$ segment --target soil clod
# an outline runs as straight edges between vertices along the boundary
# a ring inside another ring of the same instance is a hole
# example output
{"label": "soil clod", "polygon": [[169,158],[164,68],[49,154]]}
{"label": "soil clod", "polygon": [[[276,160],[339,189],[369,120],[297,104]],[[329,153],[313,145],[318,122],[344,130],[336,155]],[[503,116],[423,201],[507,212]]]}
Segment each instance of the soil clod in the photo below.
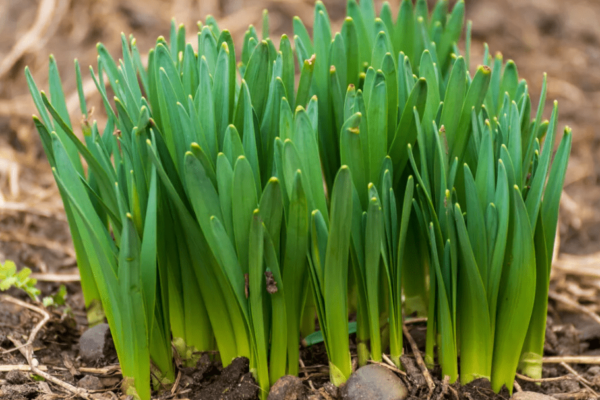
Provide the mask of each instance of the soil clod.
{"label": "soil clod", "polygon": [[232,363],[221,371],[220,375],[209,376],[205,373],[203,377],[202,387],[190,397],[195,400],[252,400],[257,398],[259,388],[249,371],[249,361],[245,358],[236,358]]}
{"label": "soil clod", "polygon": [[197,362],[195,369],[186,369],[185,371],[191,376],[195,383],[201,384],[206,375],[209,376],[218,373],[219,371],[216,365],[212,361],[208,353],[203,353]]}
{"label": "soil clod", "polygon": [[16,385],[20,385],[24,384],[28,382],[28,378],[27,377],[23,372],[16,370],[12,370],[6,374],[6,381],[12,384]]}
{"label": "soil clod", "polygon": [[566,393],[570,393],[575,392],[580,390],[580,383],[574,380],[565,380],[560,383],[561,392]]}
{"label": "soil clod", "polygon": [[36,385],[31,385],[3,385],[0,389],[0,398],[4,400],[25,400],[37,398],[39,391]]}

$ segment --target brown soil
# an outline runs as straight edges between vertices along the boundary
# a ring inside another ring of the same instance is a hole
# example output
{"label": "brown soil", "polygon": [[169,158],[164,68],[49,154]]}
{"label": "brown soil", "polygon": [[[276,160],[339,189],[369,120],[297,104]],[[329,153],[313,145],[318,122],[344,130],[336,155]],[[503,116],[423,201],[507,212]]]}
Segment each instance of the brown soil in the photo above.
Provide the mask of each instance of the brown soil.
{"label": "brown soil", "polygon": [[[60,199],[30,117],[35,112],[22,71],[28,64],[39,86],[47,88],[47,57],[53,53],[57,59],[74,124],[78,124],[73,58],[79,58],[84,74],[87,66],[96,64],[95,42],[102,41],[114,55],[119,52],[121,31],[135,36],[142,51],[150,47],[158,35],[167,35],[171,16],[193,29],[195,21],[211,14],[232,31],[238,48],[248,23],[259,27],[262,8],[269,7],[272,36],[291,32],[291,18],[297,14],[311,27],[312,1],[274,0],[72,0],[53,0],[51,23],[41,26],[40,33],[5,71],[3,63],[36,20],[37,6],[50,0],[0,0],[0,107],[0,261],[11,258],[21,267],[30,267],[40,280],[39,286],[45,295],[57,292],[59,284],[67,284],[69,306],[52,310],[52,319],[39,334],[34,344],[35,355],[52,375],[74,385],[85,376],[77,351],[78,338],[86,328],[80,286],[71,280],[76,271],[76,264]],[[491,52],[501,51],[505,59],[515,59],[521,76],[527,79],[533,100],[539,95],[543,71],[548,73],[548,108],[554,98],[560,102],[560,124],[573,127],[574,142],[563,198],[561,202],[560,253],[555,263],[551,290],[567,297],[597,313],[600,308],[600,167],[596,160],[600,158],[600,27],[600,3],[596,0],[468,0],[466,17],[473,20],[473,67],[481,60],[483,42],[488,42]],[[183,371],[176,398],[209,399],[256,399],[257,387],[250,379],[246,360],[238,360],[225,370],[205,354],[196,368]],[[561,303],[551,302],[546,349],[547,355],[600,355],[600,325],[580,313],[573,313]],[[8,303],[0,303],[0,366],[26,364],[25,358],[18,351],[4,352],[14,347],[8,336],[24,342],[40,317],[36,313]],[[14,371],[0,374],[0,398],[7,400],[61,397],[69,395],[55,384],[34,381],[29,373]],[[312,398],[335,398],[336,392],[329,387],[326,355],[322,344],[302,349],[301,356],[307,368],[301,378],[317,387]],[[433,399],[507,399],[508,393],[493,394],[487,382],[475,382],[465,387],[444,387],[439,371],[433,371],[436,388]],[[583,388],[578,381],[566,380],[536,384],[517,379],[523,390],[539,391],[565,398],[578,398]],[[120,376],[110,369],[98,375],[104,388],[99,394],[110,400],[119,395]],[[425,398],[429,392],[417,367],[405,381],[413,398]],[[600,367],[572,365],[577,371],[600,392]],[[335,28],[340,26],[345,1],[325,0]],[[548,364],[544,369],[544,377],[556,377],[568,374],[562,365]],[[421,349],[424,345],[423,328],[414,324],[410,332]],[[101,110],[100,99],[87,89],[90,105]],[[10,291],[9,295],[26,300],[21,293]]]}
{"label": "brown soil", "polygon": [[190,397],[195,400],[251,400],[258,399],[258,393],[259,389],[249,371],[249,364],[248,359],[242,358],[235,359],[228,367],[223,368],[219,362],[211,362],[206,353],[199,361],[196,369],[189,371],[193,380],[191,385],[192,393]]}

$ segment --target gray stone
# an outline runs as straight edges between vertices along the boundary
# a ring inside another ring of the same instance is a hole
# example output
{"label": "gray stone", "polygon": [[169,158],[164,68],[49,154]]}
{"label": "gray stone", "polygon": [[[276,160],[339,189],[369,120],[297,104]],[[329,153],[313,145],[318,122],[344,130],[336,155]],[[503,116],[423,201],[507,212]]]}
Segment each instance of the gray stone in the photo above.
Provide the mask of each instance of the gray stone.
{"label": "gray stone", "polygon": [[28,379],[25,373],[22,372],[17,370],[13,370],[8,372],[6,376],[6,380],[7,382],[15,385],[19,385],[24,384],[28,382]]}
{"label": "gray stone", "polygon": [[399,377],[388,369],[379,365],[371,364],[358,369],[348,380],[342,390],[342,399],[349,400],[369,400],[373,399],[384,400],[402,400],[406,398],[408,394],[407,388]]}
{"label": "gray stone", "polygon": [[267,400],[302,400],[306,398],[306,389],[303,384],[301,379],[295,376],[287,375],[277,380],[270,390]]}
{"label": "gray stone", "polygon": [[108,359],[114,350],[114,343],[113,343],[108,324],[103,323],[93,327],[84,332],[80,339],[79,346],[79,354],[83,362],[89,365],[97,365],[100,361]]}
{"label": "gray stone", "polygon": [[526,391],[522,391],[524,392],[520,392],[514,393],[514,394],[511,398],[511,400],[556,400],[556,398],[554,397],[539,393]]}
{"label": "gray stone", "polygon": [[86,375],[81,379],[77,382],[77,386],[88,390],[100,390],[104,389],[104,385],[98,377],[91,375]]}

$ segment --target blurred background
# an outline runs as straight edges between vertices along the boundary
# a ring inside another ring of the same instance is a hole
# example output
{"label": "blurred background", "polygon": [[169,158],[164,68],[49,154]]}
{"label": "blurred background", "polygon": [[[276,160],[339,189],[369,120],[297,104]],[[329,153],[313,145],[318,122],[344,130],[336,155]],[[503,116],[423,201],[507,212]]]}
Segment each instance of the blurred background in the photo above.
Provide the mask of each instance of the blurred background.
{"label": "blurred background", "polygon": [[[285,33],[292,34],[292,16],[299,15],[310,30],[312,26],[313,1],[299,0],[0,0],[0,261],[11,258],[21,267],[28,266],[48,282],[77,280],[74,256],[60,199],[31,118],[36,111],[28,91],[23,70],[28,64],[39,87],[47,88],[48,57],[53,54],[57,59],[76,132],[81,119],[76,94],[73,59],[79,58],[84,76],[84,89],[90,105],[101,104],[86,67],[96,64],[96,42],[103,42],[117,59],[120,52],[120,33],[135,35],[141,52],[146,53],[159,35],[168,35],[171,17],[185,24],[191,38],[195,38],[196,22],[210,14],[216,17],[221,27],[231,30],[238,50],[249,23],[259,27],[263,8],[269,8],[272,38]],[[587,282],[583,289],[570,289],[569,278],[555,280],[556,284],[569,291],[579,299],[598,297],[600,290],[600,180],[600,48],[600,0],[466,0],[467,19],[473,20],[472,68],[482,59],[484,41],[488,43],[491,53],[502,52],[504,60],[515,59],[521,77],[526,78],[536,107],[544,71],[548,73],[548,99],[545,118],[549,117],[552,100],[559,100],[560,130],[566,125],[573,127],[574,143],[563,196],[561,200],[560,255],[555,262],[555,270],[561,277],[576,276]],[[326,4],[335,29],[339,27],[345,14],[345,0],[327,0]],[[394,13],[398,8],[399,0],[391,0]],[[102,114],[92,116],[102,120]]]}

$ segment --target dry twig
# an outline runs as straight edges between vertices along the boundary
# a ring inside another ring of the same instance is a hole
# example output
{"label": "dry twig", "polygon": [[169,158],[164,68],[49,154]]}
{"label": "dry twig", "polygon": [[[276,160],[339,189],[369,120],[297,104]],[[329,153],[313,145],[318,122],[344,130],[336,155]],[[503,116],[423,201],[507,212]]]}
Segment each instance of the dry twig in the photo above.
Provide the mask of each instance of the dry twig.
{"label": "dry twig", "polygon": [[522,380],[529,382],[539,383],[548,382],[553,382],[565,380],[577,380],[577,378],[571,375],[566,375],[557,377],[545,378],[535,379],[519,373],[516,373],[516,377],[517,377]]}
{"label": "dry twig", "polygon": [[390,367],[394,368],[394,370],[402,375],[405,375],[406,377],[406,372],[403,371],[397,368],[397,367],[389,357],[385,354],[383,354],[383,359],[387,365],[388,364]]}
{"label": "dry twig", "polygon": [[404,334],[409,342],[416,361],[420,368],[427,383],[429,390],[428,394],[427,399],[430,399],[432,395],[435,388],[435,385],[427,368],[424,362],[420,352],[414,340],[410,334],[405,324],[403,324],[403,330]]}
{"label": "dry twig", "polygon": [[455,388],[450,385],[448,387],[450,391],[451,391],[453,395],[456,400],[459,400],[459,396]]}
{"label": "dry twig", "polygon": [[386,362],[379,362],[371,360],[366,361],[370,364],[378,365],[390,370],[390,371],[406,376],[406,372],[403,371],[399,369],[393,365],[390,365]]}
{"label": "dry twig", "polygon": [[180,370],[179,368],[175,383],[174,384],[171,390],[171,394],[175,395],[179,386],[182,374],[181,368]]}
{"label": "dry twig", "polygon": [[[26,203],[9,201],[0,202],[0,211],[4,213],[9,212],[23,212],[28,214],[37,215],[43,217],[49,218],[53,218],[60,221],[66,221],[66,218],[64,214],[56,213],[46,210],[34,207]],[[0,101],[0,109],[2,109],[2,105]]]}
{"label": "dry twig", "polygon": [[569,365],[562,361],[561,366],[574,375],[579,382],[598,398],[599,397],[598,393],[594,391],[594,390],[590,387],[594,385],[586,379],[581,376],[578,372]]}
{"label": "dry twig", "polygon": [[[22,364],[24,365],[0,365],[0,372],[9,372],[14,370],[15,371],[30,372],[32,368],[28,365]],[[44,371],[47,371],[47,367],[42,365],[41,364],[38,368]]]}
{"label": "dry twig", "polygon": [[560,362],[561,366],[566,369],[569,373],[573,374],[574,378],[582,383],[591,385],[592,383],[588,381],[588,380],[584,378],[574,369],[569,365],[564,362]]}
{"label": "dry twig", "polygon": [[[38,360],[32,357],[30,361],[29,360],[31,372],[65,389],[70,392],[87,400],[92,400],[96,398],[87,391],[87,390],[76,387],[53,376],[43,371],[39,367]],[[22,348],[21,342],[16,339],[8,337],[16,346],[21,348],[20,350],[24,357],[27,357],[28,351]]]}
{"label": "dry twig", "polygon": [[42,320],[32,330],[26,343],[22,344],[19,340],[9,337],[12,342],[16,346],[26,359],[33,373],[57,385],[70,392],[87,400],[92,400],[96,398],[87,391],[87,390],[73,386],[45,372],[41,369],[38,361],[33,354],[33,343],[37,335],[46,322],[50,319],[50,315],[45,310],[7,295],[1,295],[0,301],[10,302],[31,310],[35,311],[43,316]]}
{"label": "dry twig", "polygon": [[446,375],[443,380],[442,383],[442,390],[438,396],[438,400],[439,400],[443,399],[446,395],[448,391],[449,383],[449,377],[450,376]]}
{"label": "dry twig", "polygon": [[562,254],[560,258],[553,263],[553,267],[557,269],[572,275],[595,277],[600,278],[600,268],[598,268],[600,264],[600,254],[598,253],[582,256],[578,256],[566,254]]}
{"label": "dry twig", "polygon": [[586,400],[591,400],[590,393],[586,390],[583,391],[567,393],[553,393],[552,396],[553,397],[560,400],[562,399],[567,400],[579,400],[577,399]]}
{"label": "dry twig", "polygon": [[404,322],[405,325],[415,324],[418,323],[427,322],[427,317],[421,317],[419,318],[415,318],[409,319]]}
{"label": "dry twig", "polygon": [[14,231],[9,234],[5,232],[0,232],[0,241],[9,242],[18,242],[27,244],[32,246],[41,247],[64,254],[75,259],[76,255],[74,249],[68,246],[66,246],[58,242],[46,239],[46,238],[35,237],[22,234]]}
{"label": "dry twig", "polygon": [[517,392],[522,392],[523,390],[520,385],[517,381],[514,381],[514,386]]}
{"label": "dry twig", "polygon": [[[86,374],[103,375],[107,375],[120,374],[121,372],[119,366],[102,368],[98,368],[80,367],[79,371]],[[21,365],[13,365],[9,364],[7,365],[0,365],[0,372],[9,372],[13,370],[21,371],[26,372],[31,372],[31,368],[30,365],[23,364]],[[51,369],[61,371],[67,371],[67,368],[53,366]],[[38,368],[43,371],[49,371],[48,367],[44,365],[39,365]],[[21,345],[22,348],[25,345]]]}
{"label": "dry twig", "polygon": [[597,314],[590,310],[586,307],[581,305],[577,302],[567,297],[552,291],[549,291],[549,298],[564,304],[584,314],[585,314],[591,318],[600,325],[600,318]]}
{"label": "dry twig", "polygon": [[9,71],[10,71],[17,61],[34,46],[38,44],[39,40],[42,38],[49,27],[53,19],[54,12],[57,7],[56,0],[41,0],[37,12],[35,20],[31,28],[22,36],[20,38],[4,58],[0,64],[0,79]]}
{"label": "dry twig", "polygon": [[306,379],[308,382],[310,387],[313,391],[316,390],[313,383],[310,379],[310,374],[306,371],[306,367],[302,359],[300,357],[299,361],[301,369],[302,368],[305,375]]}
{"label": "dry twig", "polygon": [[23,354],[27,360],[30,365],[33,357],[33,342],[41,329],[50,319],[50,315],[44,310],[40,308],[7,295],[0,296],[0,301],[9,302],[31,310],[37,312],[43,316],[42,320],[37,324],[31,332],[27,341],[24,345],[17,346]]}
{"label": "dry twig", "polygon": [[82,279],[81,278],[79,273],[73,274],[64,274],[42,273],[33,273],[30,277],[38,281],[49,282],[61,283],[78,282]]}
{"label": "dry twig", "polygon": [[549,357],[544,357],[542,361],[547,364],[554,363],[562,363],[579,364],[596,365],[600,365],[600,356],[553,356]]}

